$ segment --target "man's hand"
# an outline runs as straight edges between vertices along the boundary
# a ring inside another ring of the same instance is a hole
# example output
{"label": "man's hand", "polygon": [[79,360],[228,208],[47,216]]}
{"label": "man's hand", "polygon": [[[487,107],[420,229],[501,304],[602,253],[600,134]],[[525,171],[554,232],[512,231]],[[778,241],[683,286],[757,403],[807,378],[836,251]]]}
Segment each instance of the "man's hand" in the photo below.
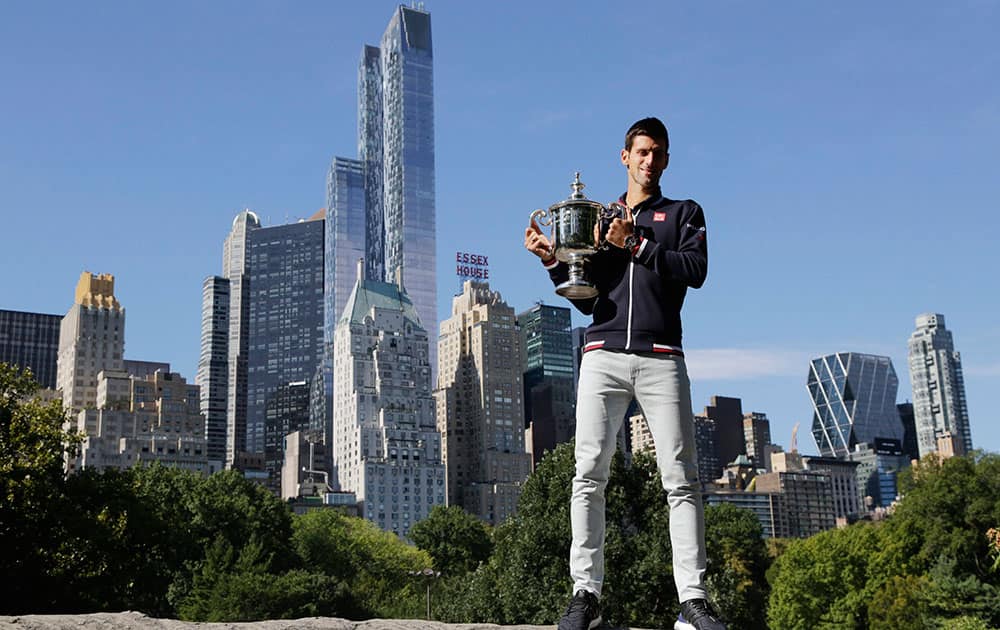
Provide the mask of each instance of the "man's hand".
{"label": "man's hand", "polygon": [[606,238],[606,241],[619,248],[624,248],[624,242],[626,237],[634,232],[634,221],[631,209],[624,206],[625,218],[615,218],[610,225]]}
{"label": "man's hand", "polygon": [[544,235],[534,219],[531,219],[530,225],[526,228],[525,235],[524,245],[526,249],[540,258],[544,263],[548,264],[554,257],[552,250],[552,246],[548,238]]}

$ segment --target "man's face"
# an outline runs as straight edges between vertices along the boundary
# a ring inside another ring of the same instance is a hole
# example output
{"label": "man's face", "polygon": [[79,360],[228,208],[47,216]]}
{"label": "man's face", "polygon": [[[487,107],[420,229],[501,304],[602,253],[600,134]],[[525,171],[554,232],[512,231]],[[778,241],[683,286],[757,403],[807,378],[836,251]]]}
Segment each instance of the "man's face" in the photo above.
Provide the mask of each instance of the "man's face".
{"label": "man's face", "polygon": [[631,149],[623,149],[621,155],[622,163],[627,167],[629,178],[644,190],[655,188],[658,184],[662,173],[667,167],[669,156],[665,147],[659,141],[644,135],[639,135],[633,138]]}

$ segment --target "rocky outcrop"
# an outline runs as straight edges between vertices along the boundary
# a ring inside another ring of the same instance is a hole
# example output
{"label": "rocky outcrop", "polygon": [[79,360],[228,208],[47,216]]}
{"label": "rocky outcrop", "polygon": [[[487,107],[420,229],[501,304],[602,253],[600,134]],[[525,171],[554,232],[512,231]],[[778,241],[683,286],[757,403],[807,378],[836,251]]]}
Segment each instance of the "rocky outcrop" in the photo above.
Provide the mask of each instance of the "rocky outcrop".
{"label": "rocky outcrop", "polygon": [[196,630],[390,630],[507,630],[552,630],[552,626],[533,626],[529,625],[501,626],[490,624],[447,624],[433,621],[415,620],[381,620],[351,621],[342,619],[318,617],[292,620],[278,620],[238,623],[200,623],[152,618],[137,612],[101,613],[82,615],[40,615],[0,616],[0,630]]}

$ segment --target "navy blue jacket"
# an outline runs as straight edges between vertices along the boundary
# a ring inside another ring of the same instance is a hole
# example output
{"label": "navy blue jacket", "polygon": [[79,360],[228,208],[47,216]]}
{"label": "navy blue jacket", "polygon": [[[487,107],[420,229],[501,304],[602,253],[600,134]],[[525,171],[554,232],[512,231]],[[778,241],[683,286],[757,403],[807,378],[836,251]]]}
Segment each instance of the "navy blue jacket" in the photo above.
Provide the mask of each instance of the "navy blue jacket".
{"label": "navy blue jacket", "polygon": [[[680,313],[688,287],[700,288],[707,276],[707,241],[703,209],[693,200],[670,200],[658,192],[632,209],[636,232],[641,238],[639,246],[632,252],[610,245],[607,251],[599,251],[590,258],[587,275],[599,291],[598,297],[585,300],[571,300],[578,310],[593,317],[593,323],[587,328],[585,351],[599,348],[637,352],[661,352],[682,354],[682,329]],[[546,266],[554,285],[568,280],[567,263],[554,261]],[[625,205],[624,194],[618,201]]]}

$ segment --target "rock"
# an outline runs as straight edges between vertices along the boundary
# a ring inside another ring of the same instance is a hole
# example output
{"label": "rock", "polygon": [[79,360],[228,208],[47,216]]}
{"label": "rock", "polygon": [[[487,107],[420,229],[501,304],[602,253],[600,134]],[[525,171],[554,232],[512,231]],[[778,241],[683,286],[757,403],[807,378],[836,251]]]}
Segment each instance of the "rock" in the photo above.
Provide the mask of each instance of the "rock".
{"label": "rock", "polygon": [[138,612],[128,611],[119,613],[101,613],[81,615],[36,615],[0,616],[0,630],[236,630],[451,630],[551,630],[552,626],[499,626],[492,624],[448,624],[434,621],[414,620],[382,620],[350,621],[345,619],[317,617],[292,620],[273,620],[256,622],[228,623],[201,623],[152,618]]}

